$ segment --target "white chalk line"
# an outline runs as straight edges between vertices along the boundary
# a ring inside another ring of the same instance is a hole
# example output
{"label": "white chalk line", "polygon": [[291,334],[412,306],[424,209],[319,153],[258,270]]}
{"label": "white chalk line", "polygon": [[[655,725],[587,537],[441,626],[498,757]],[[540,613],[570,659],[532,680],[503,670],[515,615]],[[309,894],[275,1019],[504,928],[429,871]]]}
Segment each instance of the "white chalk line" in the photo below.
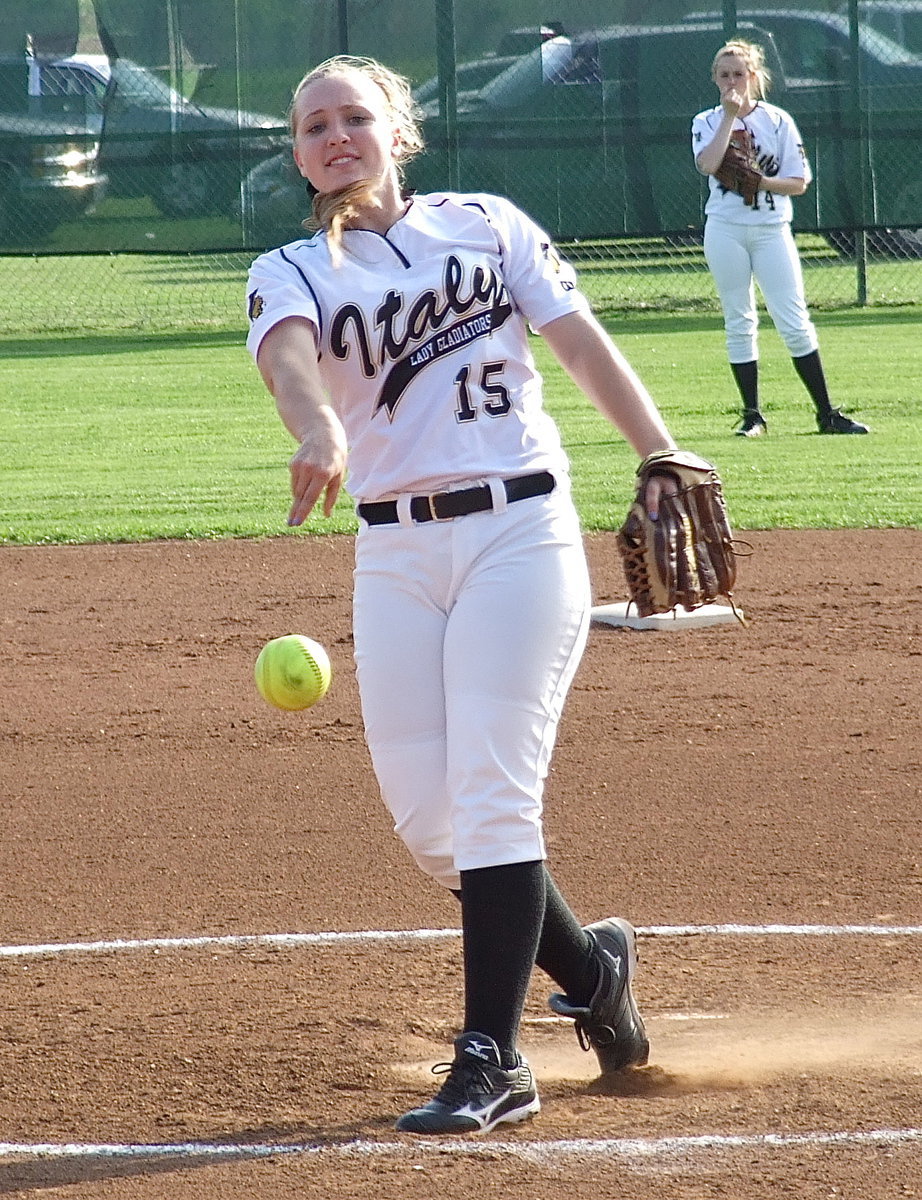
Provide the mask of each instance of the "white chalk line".
{"label": "white chalk line", "polygon": [[[0,1159],[201,1159],[228,1160],[297,1155],[319,1157],[394,1157],[503,1155],[529,1162],[558,1161],[563,1157],[651,1160],[706,1152],[829,1146],[902,1145],[922,1142],[922,1128],[782,1134],[673,1136],[655,1139],[580,1139],[516,1142],[427,1139],[412,1143],[359,1141],[329,1145],[310,1143],[26,1143],[0,1142]],[[107,953],[116,951],[206,948],[289,947],[458,938],[460,929],[422,930],[366,931],[299,934],[241,935],[138,939],[0,946],[0,957],[31,957],[69,953]],[[640,936],[763,936],[786,935],[819,936],[916,936],[922,934],[922,926],[833,925],[751,925],[727,924],[636,927]]]}
{"label": "white chalk line", "polygon": [[201,1143],[197,1142],[144,1144],[92,1143],[26,1143],[0,1142],[0,1158],[75,1159],[144,1159],[193,1158],[240,1159],[298,1155],[334,1158],[365,1157],[398,1157],[502,1155],[531,1162],[558,1161],[563,1157],[653,1160],[657,1158],[686,1157],[704,1152],[771,1149],[776,1150],[831,1146],[899,1146],[922,1142],[922,1128],[845,1131],[720,1135],[673,1136],[656,1138],[573,1139],[538,1141],[504,1142],[488,1138],[472,1140],[420,1139],[411,1143],[395,1141],[378,1142],[360,1140],[337,1144],[295,1143]]}
{"label": "white chalk line", "polygon": [[[268,947],[282,948],[396,941],[423,941],[459,938],[461,929],[419,929],[390,931],[370,930],[361,931],[145,938],[0,946],[0,958],[34,957],[74,953],[105,953],[142,950],[177,950],[221,947],[235,949]],[[745,936],[869,936],[902,937],[922,935],[922,926],[904,925],[863,925],[704,924],[700,925],[675,925],[637,926],[636,931],[640,937]]]}

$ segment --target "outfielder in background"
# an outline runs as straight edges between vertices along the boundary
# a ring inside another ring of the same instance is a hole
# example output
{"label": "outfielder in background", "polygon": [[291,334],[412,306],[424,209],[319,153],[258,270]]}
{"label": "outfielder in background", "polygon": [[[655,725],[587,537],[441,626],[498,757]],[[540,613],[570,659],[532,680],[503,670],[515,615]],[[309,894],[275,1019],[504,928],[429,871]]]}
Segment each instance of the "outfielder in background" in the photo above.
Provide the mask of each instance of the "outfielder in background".
{"label": "outfielder in background", "polygon": [[[524,1119],[540,1108],[532,1072],[516,1048],[519,1022],[535,962],[561,987],[550,1006],[575,1021],[583,1046],[595,1049],[603,1073],[646,1063],[649,1044],[630,989],[635,960],[634,930],[616,917],[582,928],[546,870],[541,799],[562,707],[586,642],[591,603],[587,564],[559,431],[543,407],[542,386],[528,343],[528,326],[539,332],[570,375],[641,456],[676,447],[650,396],[593,316],[572,271],[529,218],[503,198],[478,194],[404,195],[400,165],[422,147],[407,81],[372,60],[340,56],[318,66],[298,84],[291,111],[295,161],[315,189],[315,234],[256,258],[248,280],[249,348],[298,448],[291,461],[291,526],[300,525],[321,498],[329,516],[345,478],[359,517],[353,597],[355,658],[366,736],[380,788],[399,834],[421,869],[461,899],[466,1012],[444,1083],[433,1100],[401,1116],[397,1129],[420,1134],[466,1133]],[[651,514],[676,485],[660,477],[648,483],[644,499]]]}
{"label": "outfielder in background", "polygon": [[[767,430],[759,399],[757,332],[759,326],[753,280],[758,283],[774,323],[815,406],[819,431],[826,434],[866,434],[869,429],[832,406],[818,349],[818,339],[806,305],[801,265],[791,229],[793,210],[791,197],[804,194],[813,177],[796,124],[788,113],[763,99],[770,83],[761,46],[735,39],[718,50],[712,65],[712,78],[720,92],[720,104],[693,117],[692,144],[697,170],[709,176],[709,196],[705,210],[704,253],[717,288],[723,312],[728,357],[744,409],[738,435],[755,438]],[[755,148],[754,183],[728,187],[717,178],[735,130]]]}

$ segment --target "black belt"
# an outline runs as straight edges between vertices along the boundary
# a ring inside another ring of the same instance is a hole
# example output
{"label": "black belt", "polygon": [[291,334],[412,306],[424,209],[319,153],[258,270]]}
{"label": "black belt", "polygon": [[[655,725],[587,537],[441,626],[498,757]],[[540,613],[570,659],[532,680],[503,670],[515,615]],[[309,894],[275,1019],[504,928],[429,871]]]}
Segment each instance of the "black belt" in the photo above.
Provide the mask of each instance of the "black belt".
{"label": "black belt", "polygon": [[[414,496],[410,503],[410,516],[415,523],[447,520],[481,511],[487,511],[493,508],[492,492],[488,484],[467,489]],[[544,471],[503,480],[503,484],[508,502],[549,494],[555,488],[555,478],[550,472]],[[370,525],[398,523],[397,501],[358,503],[356,513]]]}

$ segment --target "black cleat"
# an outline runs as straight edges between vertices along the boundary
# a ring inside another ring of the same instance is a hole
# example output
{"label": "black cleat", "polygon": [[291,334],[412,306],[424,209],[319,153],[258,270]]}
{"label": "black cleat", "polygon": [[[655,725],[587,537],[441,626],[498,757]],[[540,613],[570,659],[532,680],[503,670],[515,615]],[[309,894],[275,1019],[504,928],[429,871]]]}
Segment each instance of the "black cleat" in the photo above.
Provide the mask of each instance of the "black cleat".
{"label": "black cleat", "polygon": [[540,1104],[531,1069],[520,1055],[517,1067],[510,1070],[502,1069],[499,1049],[491,1038],[476,1032],[465,1032],[454,1042],[455,1056],[453,1063],[441,1063],[432,1068],[434,1074],[447,1073],[447,1079],[435,1097],[425,1105],[404,1114],[396,1123],[397,1131],[421,1134],[454,1134],[489,1131],[499,1124],[519,1122],[540,1111]]}
{"label": "black cleat", "polygon": [[735,432],[737,436],[749,437],[750,438],[761,436],[767,432],[767,424],[762,415],[757,410],[745,410],[743,414],[742,424]]}
{"label": "black cleat", "polygon": [[601,969],[599,984],[587,1008],[575,1006],[561,993],[552,994],[549,1001],[551,1009],[558,1014],[574,1018],[578,1040],[583,1049],[595,1051],[603,1075],[647,1064],[650,1045],[631,990],[631,981],[636,968],[636,936],[633,927],[624,919],[612,918],[587,926],[586,931],[594,942]]}
{"label": "black cleat", "polygon": [[817,417],[820,434],[865,434],[869,433],[868,427],[850,418],[837,409],[833,409],[828,413]]}

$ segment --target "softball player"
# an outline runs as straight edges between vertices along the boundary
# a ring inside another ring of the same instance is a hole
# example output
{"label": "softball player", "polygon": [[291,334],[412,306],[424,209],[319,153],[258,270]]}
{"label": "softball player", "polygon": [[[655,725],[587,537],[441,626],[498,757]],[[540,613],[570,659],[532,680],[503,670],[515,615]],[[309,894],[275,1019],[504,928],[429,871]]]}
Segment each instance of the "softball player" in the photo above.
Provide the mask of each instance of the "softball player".
{"label": "softball player", "polygon": [[[818,350],[816,331],[807,310],[801,267],[791,227],[793,212],[791,196],[804,194],[813,177],[797,127],[789,114],[762,99],[770,81],[761,46],[735,39],[719,49],[712,65],[712,78],[720,92],[720,104],[693,117],[692,144],[697,170],[709,176],[709,196],[705,210],[704,253],[716,284],[723,312],[729,361],[743,404],[743,419],[737,434],[755,438],[768,430],[759,405],[757,333],[758,319],[753,281],[757,281],[773,321],[816,408],[819,432],[829,434],[865,434],[868,428],[832,407]],[[754,205],[749,207],[738,193],[723,188],[715,178],[734,129],[743,128],[753,135],[763,180]]]}
{"label": "softball player", "polygon": [[[291,106],[295,162],[319,193],[313,206],[319,233],[258,257],[248,278],[249,346],[284,423],[300,445],[290,463],[293,500],[288,523],[299,526],[320,499],[329,516],[345,476],[359,516],[354,583],[355,656],[366,736],[380,788],[398,833],[422,870],[460,897],[465,979],[465,1020],[444,1085],[432,1101],[400,1117],[399,1130],[434,1134],[478,1131],[525,1118],[540,1108],[532,1073],[517,1049],[517,1030],[535,962],[561,986],[550,1006],[575,1020],[582,1045],[596,1051],[603,1073],[646,1062],[649,1046],[630,988],[636,957],[632,926],[614,917],[582,929],[546,870],[541,799],[561,710],[587,638],[591,589],[559,431],[542,407],[542,384],[529,349],[528,326],[541,333],[572,377],[642,456],[674,444],[649,395],[589,311],[570,267],[559,259],[548,237],[508,201],[490,195],[403,195],[399,166],[421,146],[407,82],[372,60],[338,56],[302,79]],[[651,514],[671,484],[659,479],[645,495]]]}

